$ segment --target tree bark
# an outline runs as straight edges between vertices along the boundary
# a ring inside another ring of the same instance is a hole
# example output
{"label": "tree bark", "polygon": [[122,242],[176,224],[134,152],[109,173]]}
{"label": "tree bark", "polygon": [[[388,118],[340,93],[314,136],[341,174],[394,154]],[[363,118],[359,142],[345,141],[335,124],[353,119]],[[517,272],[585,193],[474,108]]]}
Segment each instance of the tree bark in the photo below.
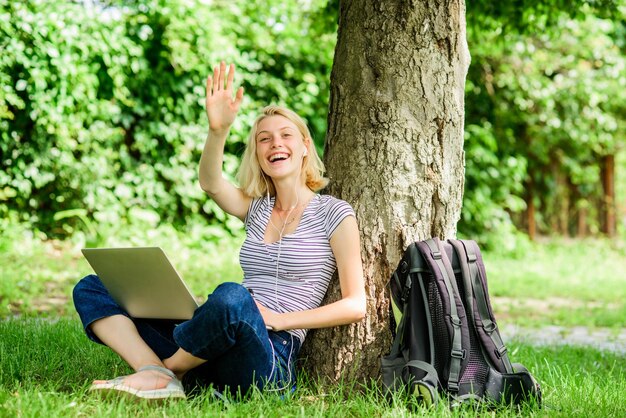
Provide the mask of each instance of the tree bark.
{"label": "tree bark", "polygon": [[557,225],[556,230],[563,236],[568,236],[569,234],[570,212],[571,180],[567,174],[561,169],[561,164],[553,161],[553,171],[555,175],[556,183],[556,202],[555,214]]}
{"label": "tree bark", "polygon": [[[464,179],[463,137],[464,133],[464,88],[469,59],[465,29],[465,5],[463,0],[348,0],[341,2],[338,38],[331,78],[331,94],[325,160],[331,182],[327,192],[352,203],[359,223],[368,303],[366,319],[355,325],[312,331],[303,348],[305,367],[312,375],[336,381],[343,376],[363,381],[379,376],[379,360],[390,348],[388,278],[398,262],[405,247],[412,241],[432,237],[454,237],[461,209]],[[335,278],[325,299],[328,303],[340,297],[339,284]]]}
{"label": "tree bark", "polygon": [[533,241],[536,239],[536,210],[535,203],[534,182],[531,177],[527,183],[526,192],[526,222],[527,232],[530,240]]}
{"label": "tree bark", "polygon": [[577,238],[585,238],[588,234],[588,224],[587,220],[588,208],[586,204],[581,204],[578,209],[577,228]]}
{"label": "tree bark", "polygon": [[604,155],[600,163],[603,195],[600,212],[601,214],[601,231],[610,238],[616,235],[616,216],[615,193],[615,159],[614,155]]}

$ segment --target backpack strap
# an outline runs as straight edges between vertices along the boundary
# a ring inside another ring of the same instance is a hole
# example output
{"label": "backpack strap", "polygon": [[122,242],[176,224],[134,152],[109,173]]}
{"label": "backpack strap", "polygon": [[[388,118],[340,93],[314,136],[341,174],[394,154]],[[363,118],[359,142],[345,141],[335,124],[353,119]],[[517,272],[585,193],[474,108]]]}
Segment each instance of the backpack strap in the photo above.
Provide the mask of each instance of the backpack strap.
{"label": "backpack strap", "polygon": [[[409,311],[408,307],[409,305],[405,300],[403,304],[402,316],[400,323],[397,328],[395,337],[391,348],[390,355],[400,355],[401,351],[401,346],[403,342],[404,338],[405,331],[406,325],[408,321]],[[407,277],[408,287],[407,294],[410,289],[411,283],[410,277]]]}
{"label": "backpack strap", "polygon": [[[411,274],[407,274],[404,282],[399,278],[398,269],[392,274],[392,279],[400,292],[398,296],[399,300],[397,301],[402,310],[400,322],[394,331],[393,329],[394,338],[393,343],[391,348],[390,355],[400,356],[401,346],[404,339],[405,330],[409,314],[409,305],[408,300],[413,282],[412,284]],[[392,291],[390,303],[390,315],[393,316],[391,305],[393,302],[394,296]],[[408,269],[408,266],[402,266],[403,269]]]}
{"label": "backpack strap", "polygon": [[[381,372],[384,391],[388,396],[397,390],[406,383],[403,377],[403,371],[408,360],[408,356],[403,353],[402,346],[404,344],[405,330],[409,313],[408,303],[403,303],[402,308],[402,316],[399,324],[393,337],[393,341],[392,346],[388,355],[381,358]],[[393,304],[393,294],[391,299],[389,304]],[[395,279],[398,279],[396,273],[394,273]],[[393,311],[389,313],[393,316]],[[410,281],[409,286],[410,289]]]}
{"label": "backpack strap", "polygon": [[390,283],[391,287],[391,297],[390,312],[394,309],[391,304],[395,305],[397,311],[401,311],[400,322],[392,331],[394,337],[390,355],[402,356],[408,361],[408,351],[404,345],[406,338],[405,334],[411,325],[412,318],[410,297],[413,291],[418,292],[414,296],[421,299],[421,305],[418,302],[417,306],[422,306],[425,319],[424,324],[426,328],[427,337],[419,344],[429,344],[430,363],[434,365],[434,347],[432,325],[428,308],[428,298],[422,275],[431,272],[418,248],[416,243],[412,243],[407,249],[398,267],[392,275]]}
{"label": "backpack strap", "polygon": [[474,312],[473,295],[470,277],[469,266],[466,260],[466,255],[464,249],[459,241],[451,239],[447,240],[453,249],[453,252],[451,260],[452,267],[456,277],[457,272],[460,272],[461,278],[461,282],[463,285],[463,302],[465,310],[469,320],[474,321]]}
{"label": "backpack strap", "polygon": [[[477,263],[479,250],[475,249],[475,244],[471,241],[457,240],[449,240],[453,247],[457,251],[462,273],[466,286],[471,286],[478,313],[482,323],[482,327],[487,335],[490,337],[495,347],[495,355],[502,360],[506,373],[512,373],[513,369],[507,354],[507,349],[498,331],[496,322],[492,320],[486,294],[482,282],[479,269]],[[473,307],[473,303],[469,299],[468,304]],[[466,278],[466,272],[470,274]]]}
{"label": "backpack strap", "polygon": [[[400,332],[400,327],[404,328],[406,321],[401,320],[406,317],[407,305],[412,285],[413,285],[409,270],[410,270],[412,259],[408,256],[410,247],[405,252],[395,271],[392,273],[389,284],[390,292],[390,301],[389,310],[390,318],[394,319],[393,323],[394,325],[391,330],[395,341],[396,333]],[[394,312],[395,310],[399,311],[400,317],[400,323],[396,323]]]}
{"label": "backpack strap", "polygon": [[418,245],[414,242],[409,246],[407,250],[410,261],[408,271],[409,277],[414,276],[413,285],[417,282],[420,291],[418,294],[421,298],[421,305],[424,308],[423,312],[425,319],[426,332],[428,336],[427,340],[428,348],[430,355],[429,361],[433,364],[435,364],[435,350],[433,336],[433,325],[431,315],[429,308],[428,293],[425,285],[424,274],[432,274],[428,265],[419,249]]}
{"label": "backpack strap", "polygon": [[419,369],[427,373],[437,376],[437,372],[433,365],[424,361],[416,360],[412,360],[408,362],[407,362],[405,366],[406,367],[411,367]]}
{"label": "backpack strap", "polygon": [[440,272],[440,274],[443,279],[449,296],[451,321],[453,328],[450,369],[448,379],[448,389],[454,392],[458,392],[461,372],[461,362],[465,356],[465,352],[462,347],[461,322],[455,301],[455,294],[458,295],[458,290],[455,283],[451,278],[447,268],[442,259],[444,255],[436,241],[428,238],[425,242],[430,250],[434,262]]}

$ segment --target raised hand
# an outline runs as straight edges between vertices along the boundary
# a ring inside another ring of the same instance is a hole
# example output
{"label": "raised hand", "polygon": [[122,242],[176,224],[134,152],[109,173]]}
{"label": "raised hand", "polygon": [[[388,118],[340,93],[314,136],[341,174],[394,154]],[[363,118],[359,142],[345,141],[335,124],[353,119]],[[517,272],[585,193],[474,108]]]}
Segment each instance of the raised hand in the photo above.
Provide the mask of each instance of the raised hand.
{"label": "raised hand", "polygon": [[[238,112],[243,96],[243,87],[239,87],[233,99],[233,83],[235,71],[234,63],[229,65],[228,74],[226,71],[226,64],[222,61],[219,66],[214,68],[213,75],[207,78],[206,87],[206,110],[209,122],[209,128],[213,131],[227,131],[232,124]],[[226,78],[226,85],[223,84]]]}

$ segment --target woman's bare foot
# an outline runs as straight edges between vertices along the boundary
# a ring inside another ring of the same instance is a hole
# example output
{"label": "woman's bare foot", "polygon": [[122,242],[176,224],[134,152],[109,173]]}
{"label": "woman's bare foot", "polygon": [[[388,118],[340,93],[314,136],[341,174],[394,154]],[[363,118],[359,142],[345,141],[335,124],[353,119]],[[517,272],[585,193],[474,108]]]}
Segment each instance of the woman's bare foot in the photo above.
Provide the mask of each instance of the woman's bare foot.
{"label": "woman's bare foot", "polygon": [[[154,370],[143,370],[124,377],[123,384],[124,385],[137,390],[153,390],[165,388],[172,378],[161,372]],[[92,384],[102,384],[108,382],[107,380],[94,380]]]}

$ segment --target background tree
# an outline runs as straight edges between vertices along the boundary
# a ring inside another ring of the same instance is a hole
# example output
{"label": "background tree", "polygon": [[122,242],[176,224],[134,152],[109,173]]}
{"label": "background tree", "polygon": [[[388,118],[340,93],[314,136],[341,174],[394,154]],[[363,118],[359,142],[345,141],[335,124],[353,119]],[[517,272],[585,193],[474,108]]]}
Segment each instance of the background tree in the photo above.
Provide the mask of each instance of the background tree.
{"label": "background tree", "polygon": [[475,27],[468,31],[472,58],[467,87],[466,137],[467,169],[464,208],[459,230],[501,248],[509,246],[515,228],[528,232],[531,237],[539,234],[584,235],[597,232],[603,224],[613,224],[612,228],[605,227],[605,232],[615,233],[616,192],[610,193],[613,182],[609,182],[613,158],[626,146],[626,115],[625,78],[626,61],[622,50],[624,23],[615,17],[611,20],[596,17],[587,6],[582,6],[587,13],[574,21],[565,13],[556,14],[550,26],[537,24],[538,30],[528,33],[505,30],[501,25],[488,32]]}
{"label": "background tree", "polygon": [[[311,364],[311,371],[336,380],[343,372],[363,378],[378,376],[380,355],[388,348],[389,334],[386,283],[404,248],[412,241],[432,236],[451,237],[455,235],[461,207],[463,184],[463,152],[464,86],[469,57],[465,37],[465,6],[463,1],[404,2],[398,1],[352,0],[340,2],[338,37],[331,79],[331,96],[325,160],[332,181],[327,192],[351,202],[359,219],[368,299],[368,313],[366,321],[353,326],[314,331],[305,346],[303,354]],[[339,290],[336,284],[329,290],[327,298],[336,298]]]}
{"label": "background tree", "polygon": [[[405,247],[412,241],[429,237],[449,238],[455,235],[460,213],[464,177],[463,136],[465,75],[469,64],[465,26],[465,5],[463,1],[443,1],[423,2],[348,0],[340,2],[338,39],[331,78],[331,97],[325,159],[331,178],[329,192],[354,204],[362,234],[362,250],[369,300],[367,322],[355,325],[312,332],[303,349],[310,371],[335,381],[342,373],[364,379],[378,376],[380,356],[389,348],[388,301],[385,286]],[[478,164],[471,169],[472,191],[487,189],[487,200],[480,192],[471,194],[470,216],[498,209],[501,219],[509,216],[507,210],[519,210],[525,207],[522,188],[533,147],[517,139],[511,126],[505,123],[502,130],[494,129],[483,116],[478,116],[468,131],[468,145],[473,157],[492,153],[492,168],[484,174]],[[492,2],[478,2],[474,14],[475,33],[482,33],[478,25],[485,25],[481,36],[473,38],[486,43],[474,45],[480,51],[492,45],[509,47],[502,60],[519,63],[520,71],[503,71],[503,76],[523,83],[534,58],[519,53],[520,42],[499,41],[506,22],[513,34],[518,34],[529,26],[547,28],[558,24],[564,12],[581,17],[590,10],[583,1],[568,5],[558,0],[528,0],[494,13]],[[531,113],[533,134],[541,133],[542,146],[554,152],[569,145],[585,150],[579,156],[595,152],[569,132],[550,130],[545,122],[545,108]],[[614,105],[584,107],[593,113],[604,113],[604,118],[583,114],[580,131],[595,126],[594,138],[606,138],[618,131],[615,118],[605,116],[616,109]],[[558,42],[553,55],[548,47],[544,53],[569,63],[571,54],[562,49],[574,39],[583,39],[582,32]],[[536,92],[537,83],[526,81],[529,94],[536,94],[551,103],[565,97],[577,81],[562,89],[563,97],[550,98],[556,91]],[[601,36],[594,40],[611,51],[607,65],[597,64],[610,74],[620,70],[621,64],[614,65],[616,49],[606,45]],[[594,94],[588,82],[576,89],[574,102],[585,101]],[[513,142],[509,155],[495,155],[502,133]],[[463,225],[482,231],[489,228],[488,215]],[[514,88],[507,88],[511,103],[522,103],[527,99]],[[496,100],[484,112],[498,119],[497,108],[508,101]],[[553,117],[571,121],[575,116],[560,107]],[[336,283],[327,293],[327,300],[336,300],[339,291]],[[480,114],[481,108],[472,100],[471,115]],[[615,89],[622,80],[598,87]],[[494,80],[482,80],[488,92]],[[497,177],[482,184],[481,175]],[[511,112],[509,117],[526,116],[524,112]],[[473,136],[484,143],[474,147]],[[601,4],[610,12],[611,1]],[[589,47],[585,53],[594,54],[595,48]]]}
{"label": "background tree", "polygon": [[[462,79],[467,63],[462,46],[462,3],[451,1],[353,0],[342,3],[339,36],[334,67],[330,116],[328,111],[329,81],[337,30],[339,0],[138,0],[0,1],[0,231],[15,222],[46,237],[71,238],[77,246],[102,243],[110,237],[146,244],[155,229],[192,235],[198,243],[240,237],[241,223],[226,216],[196,185],[197,164],[207,127],[203,107],[203,79],[218,60],[234,61],[247,95],[227,144],[224,169],[229,177],[235,172],[252,117],[267,103],[279,103],[295,109],[309,121],[318,147],[323,147],[328,117],[327,163],[333,183],[329,191],[349,200],[357,209],[364,239],[363,252],[369,279],[370,315],[366,324],[310,334],[309,364],[318,363],[326,376],[336,377],[340,366],[362,377],[376,375],[377,358],[388,345],[386,294],[383,285],[403,248],[412,239],[453,234],[459,214],[462,184],[461,147],[463,124]],[[458,231],[500,250],[519,244],[525,218],[535,220],[537,233],[575,233],[586,209],[586,231],[598,230],[603,187],[610,191],[610,182],[599,183],[611,166],[611,153],[615,153],[615,167],[624,171],[624,52],[626,48],[626,3],[622,0],[525,0],[501,3],[477,0],[467,10],[469,47],[473,55],[465,90],[465,193]],[[626,193],[626,183],[617,176],[613,205]],[[362,358],[337,347],[346,341]],[[328,363],[327,348],[340,361]],[[535,197],[528,200],[527,189],[532,188]],[[522,215],[534,208],[535,216]]]}

